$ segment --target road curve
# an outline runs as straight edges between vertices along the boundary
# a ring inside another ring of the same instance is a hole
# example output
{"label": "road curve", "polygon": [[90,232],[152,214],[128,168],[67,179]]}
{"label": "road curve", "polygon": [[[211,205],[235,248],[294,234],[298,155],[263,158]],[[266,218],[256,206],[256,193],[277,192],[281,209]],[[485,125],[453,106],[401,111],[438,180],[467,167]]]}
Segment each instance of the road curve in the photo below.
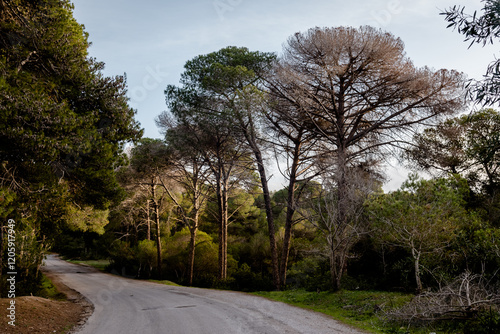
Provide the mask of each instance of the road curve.
{"label": "road curve", "polygon": [[280,334],[287,333],[292,334],[346,333],[355,334],[363,332],[346,326],[324,315],[262,298],[237,292],[181,287],[168,286],[150,282],[128,279],[99,272],[95,269],[66,262],[53,255],[49,255],[45,262],[45,270],[56,276],[68,287],[79,292],[92,302],[95,308],[87,323],[76,333],[83,334],[157,334],[161,333],[176,334],[252,334]]}

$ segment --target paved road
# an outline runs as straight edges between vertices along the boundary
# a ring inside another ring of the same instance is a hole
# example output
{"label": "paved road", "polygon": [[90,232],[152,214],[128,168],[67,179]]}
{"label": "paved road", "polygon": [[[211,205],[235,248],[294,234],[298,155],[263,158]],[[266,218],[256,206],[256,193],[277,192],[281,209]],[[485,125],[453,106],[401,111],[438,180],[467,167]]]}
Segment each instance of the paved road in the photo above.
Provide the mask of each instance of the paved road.
{"label": "paved road", "polygon": [[172,334],[249,334],[254,333],[265,334],[348,333],[357,334],[362,332],[345,326],[326,316],[255,296],[234,292],[182,287],[176,287],[136,280],[127,279],[99,272],[94,269],[65,262],[50,254],[46,262],[45,269],[60,278],[63,283],[82,294],[94,304],[95,310],[78,334],[157,334],[161,333]]}

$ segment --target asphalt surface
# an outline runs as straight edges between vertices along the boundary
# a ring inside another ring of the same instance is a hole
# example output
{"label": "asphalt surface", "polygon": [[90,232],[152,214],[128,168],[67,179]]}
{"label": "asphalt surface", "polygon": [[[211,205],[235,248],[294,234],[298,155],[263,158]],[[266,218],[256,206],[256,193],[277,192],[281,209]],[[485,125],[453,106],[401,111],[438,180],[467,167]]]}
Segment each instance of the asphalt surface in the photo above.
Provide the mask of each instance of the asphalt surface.
{"label": "asphalt surface", "polygon": [[160,333],[173,334],[271,334],[298,333],[302,334],[333,333],[346,333],[355,334],[363,332],[348,327],[324,315],[255,296],[235,292],[193,288],[168,286],[150,282],[129,279],[99,272],[93,268],[72,264],[62,260],[53,255],[49,255],[45,262],[45,269],[60,278],[64,284],[85,296],[94,306],[94,311],[84,326],[78,330],[78,334],[156,334]]}

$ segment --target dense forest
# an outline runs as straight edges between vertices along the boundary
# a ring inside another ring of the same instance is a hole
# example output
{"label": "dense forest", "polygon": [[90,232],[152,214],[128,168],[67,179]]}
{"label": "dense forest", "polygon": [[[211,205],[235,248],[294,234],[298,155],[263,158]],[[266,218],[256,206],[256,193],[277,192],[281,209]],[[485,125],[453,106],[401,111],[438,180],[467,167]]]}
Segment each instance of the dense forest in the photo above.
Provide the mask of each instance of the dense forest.
{"label": "dense forest", "polygon": [[[0,31],[0,184],[1,254],[8,254],[7,232],[9,222],[15,221],[16,257],[20,293],[35,293],[41,280],[40,270],[45,252],[55,251],[69,258],[110,259],[109,271],[131,278],[170,280],[182,285],[250,291],[296,289],[315,291],[350,289],[401,291],[432,297],[400,311],[399,316],[416,316],[435,306],[432,316],[471,317],[481,310],[499,304],[500,232],[500,113],[491,107],[498,101],[498,66],[491,64],[483,82],[468,81],[461,72],[416,67],[405,53],[403,41],[388,32],[370,27],[315,28],[290,36],[279,55],[231,46],[186,61],[179,83],[165,87],[166,110],[155,118],[163,138],[144,138],[127,100],[125,78],[102,76],[103,64],[88,56],[88,36],[72,15],[70,1],[1,1]],[[487,18],[500,13],[494,1],[485,1],[484,16],[468,17],[458,6],[449,10],[445,18],[473,43],[492,43],[500,26]],[[414,171],[397,191],[383,192],[386,162],[394,159]],[[273,189],[274,174],[281,173],[283,189]],[[8,270],[4,255],[0,264],[4,275]],[[467,294],[467,303],[456,302]]]}

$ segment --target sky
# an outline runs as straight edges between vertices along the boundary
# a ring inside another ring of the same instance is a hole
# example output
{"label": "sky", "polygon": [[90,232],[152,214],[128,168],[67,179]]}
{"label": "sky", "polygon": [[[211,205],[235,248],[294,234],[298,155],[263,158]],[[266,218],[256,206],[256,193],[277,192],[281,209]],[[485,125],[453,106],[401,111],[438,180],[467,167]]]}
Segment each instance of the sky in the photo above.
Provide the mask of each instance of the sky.
{"label": "sky", "polygon": [[[199,55],[210,53],[228,46],[246,47],[252,51],[275,52],[279,55],[286,40],[296,32],[303,32],[314,27],[326,27],[371,25],[393,34],[404,42],[406,54],[417,67],[427,66],[436,70],[443,68],[457,70],[464,73],[470,78],[480,79],[485,72],[488,65],[499,54],[494,46],[469,45],[461,35],[449,28],[440,12],[455,5],[465,6],[467,13],[482,9],[482,3],[478,0],[257,0],[193,0],[189,1],[159,0],[74,0],[74,16],[79,23],[84,25],[92,45],[89,50],[89,55],[106,64],[104,75],[111,76],[126,74],[130,104],[137,112],[136,118],[144,129],[144,137],[161,138],[161,134],[155,124],[155,118],[166,109],[164,90],[168,84],[178,85],[185,62]],[[383,189],[395,190],[407,176],[409,171],[395,163],[387,168],[388,181]],[[285,184],[277,178],[274,188],[280,188]]]}

